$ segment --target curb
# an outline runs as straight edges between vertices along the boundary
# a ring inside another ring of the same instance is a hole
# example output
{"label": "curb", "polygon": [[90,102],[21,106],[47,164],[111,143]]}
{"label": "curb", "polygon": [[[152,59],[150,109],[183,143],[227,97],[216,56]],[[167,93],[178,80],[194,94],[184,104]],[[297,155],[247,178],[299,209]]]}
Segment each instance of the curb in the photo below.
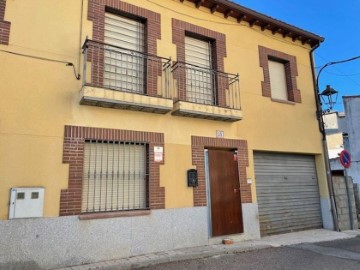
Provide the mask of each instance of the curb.
{"label": "curb", "polygon": [[[220,248],[223,246],[213,246],[214,250],[206,250],[198,252],[195,252],[190,249],[187,251],[175,251],[155,253],[150,255],[132,257],[112,265],[104,266],[100,269],[106,270],[117,270],[121,269],[125,270],[130,269],[136,269],[158,264],[183,261],[197,259],[202,259],[221,255],[242,253],[273,247],[270,245],[263,244],[259,245],[255,245],[247,247],[237,246],[227,246],[227,248]],[[82,268],[76,269],[75,267],[71,267],[72,270],[79,270]],[[87,269],[98,269],[100,268],[84,268]]]}
{"label": "curb", "polygon": [[304,243],[314,243],[332,241],[352,238],[360,236],[360,230],[337,232],[321,229],[317,229],[313,230],[304,231],[265,237],[261,239],[236,242],[230,245],[219,244],[185,248],[154,253],[126,258],[111,260],[100,262],[62,268],[58,268],[58,270],[90,270],[99,269],[103,270],[138,269],[153,265],[197,259],[202,259],[221,255],[242,253],[269,248],[274,248],[286,246],[291,246]]}

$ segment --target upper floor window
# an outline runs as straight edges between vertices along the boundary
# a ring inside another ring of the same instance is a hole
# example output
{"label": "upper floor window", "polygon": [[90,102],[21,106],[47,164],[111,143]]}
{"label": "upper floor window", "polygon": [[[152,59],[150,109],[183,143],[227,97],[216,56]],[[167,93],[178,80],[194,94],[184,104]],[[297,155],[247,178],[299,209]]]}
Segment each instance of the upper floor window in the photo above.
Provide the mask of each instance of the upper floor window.
{"label": "upper floor window", "polygon": [[145,59],[143,55],[145,48],[144,38],[145,36],[144,24],[142,22],[134,20],[121,16],[109,13],[105,13],[104,43],[113,46],[106,46],[104,54],[104,86],[113,89],[117,89],[128,92],[144,93],[145,84],[144,69]]}
{"label": "upper floor window", "polygon": [[259,52],[260,66],[263,68],[264,80],[262,83],[262,96],[270,97],[275,100],[283,100],[292,102],[301,103],[301,95],[300,90],[297,89],[296,77],[298,76],[297,69],[296,57],[285,53],[261,46],[259,46]]}
{"label": "upper floor window", "polygon": [[286,73],[285,64],[279,61],[271,60],[268,61],[269,67],[270,82],[271,92],[271,97],[275,99],[284,100],[288,100],[287,88]]}
{"label": "upper floor window", "polygon": [[212,45],[210,41],[205,41],[191,37],[185,35],[185,62],[187,66],[186,69],[186,97],[187,101],[196,103],[213,105],[215,103],[214,96],[215,98],[214,88],[214,79],[215,79],[213,70],[212,49]]}
{"label": "upper floor window", "polygon": [[87,77],[86,85],[102,88],[146,95],[156,97],[163,96],[170,97],[159,78],[165,81],[165,69],[161,66],[168,60],[157,56],[157,40],[161,39],[161,14],[122,1],[104,0],[102,1],[88,1],[88,20],[92,21],[92,40],[86,41],[86,72],[92,75]]}
{"label": "upper floor window", "polygon": [[224,59],[226,56],[226,38],[224,34],[179,20],[172,18],[172,28],[173,32],[172,37],[173,42],[176,46],[177,52],[177,60],[172,69],[176,83],[175,100],[192,102],[200,104],[213,105],[221,107],[229,107],[231,102],[228,101],[227,94],[229,91],[229,74],[224,72]]}

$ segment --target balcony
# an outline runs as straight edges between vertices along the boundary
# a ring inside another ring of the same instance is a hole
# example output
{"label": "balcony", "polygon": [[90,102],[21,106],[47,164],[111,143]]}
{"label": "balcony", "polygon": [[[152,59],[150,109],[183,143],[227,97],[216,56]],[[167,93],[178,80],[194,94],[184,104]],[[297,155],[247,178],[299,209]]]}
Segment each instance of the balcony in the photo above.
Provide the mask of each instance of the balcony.
{"label": "balcony", "polygon": [[90,105],[148,112],[154,113],[165,114],[173,109],[173,102],[171,93],[169,88],[170,68],[170,60],[163,58],[134,51],[103,43],[90,40],[86,40],[83,46],[84,62],[84,76],[83,86],[80,95],[80,104]]}
{"label": "balcony", "polygon": [[174,109],[171,114],[175,115],[231,122],[242,120],[242,113],[240,105],[240,99],[239,76],[235,74],[231,74],[217,71],[212,69],[207,69],[197,66],[181,62],[177,62],[170,67],[173,75],[174,103]]}

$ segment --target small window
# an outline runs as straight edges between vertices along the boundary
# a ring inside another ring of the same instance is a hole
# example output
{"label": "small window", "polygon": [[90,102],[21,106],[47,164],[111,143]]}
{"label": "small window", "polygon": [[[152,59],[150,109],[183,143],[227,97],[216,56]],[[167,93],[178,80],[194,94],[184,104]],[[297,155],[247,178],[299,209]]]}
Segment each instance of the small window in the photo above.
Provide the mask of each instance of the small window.
{"label": "small window", "polygon": [[25,193],[23,192],[18,192],[17,195],[17,200],[21,200],[25,199]]}
{"label": "small window", "polygon": [[85,143],[84,166],[82,202],[82,212],[101,212],[110,211],[129,210],[148,209],[147,191],[148,187],[147,160],[147,145],[140,143],[100,141],[90,141]]}
{"label": "small window", "polygon": [[262,96],[269,97],[275,100],[280,100],[289,101],[291,102],[284,102],[289,104],[296,103],[301,103],[301,93],[299,89],[297,89],[297,84],[296,79],[298,75],[297,64],[296,57],[285,53],[261,46],[259,46],[259,55],[260,65],[263,69],[263,73],[264,79],[261,84],[262,92]]}
{"label": "small window", "polygon": [[287,88],[286,73],[285,64],[281,62],[272,60],[268,60],[269,69],[270,81],[271,93],[271,97],[275,99],[284,100],[288,100]]}
{"label": "small window", "polygon": [[31,195],[31,199],[38,199],[39,197],[39,192],[32,192]]}

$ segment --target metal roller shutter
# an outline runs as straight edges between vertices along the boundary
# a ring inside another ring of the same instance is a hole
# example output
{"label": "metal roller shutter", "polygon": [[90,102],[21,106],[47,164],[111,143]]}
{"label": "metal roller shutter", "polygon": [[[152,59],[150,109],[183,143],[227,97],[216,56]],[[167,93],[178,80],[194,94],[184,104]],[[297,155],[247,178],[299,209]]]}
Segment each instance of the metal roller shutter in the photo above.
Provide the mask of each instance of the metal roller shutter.
{"label": "metal roller shutter", "polygon": [[254,155],[256,182],[256,186],[259,211],[261,235],[267,235],[276,234],[322,227],[322,223],[318,185],[315,164],[314,156],[257,152]]}

